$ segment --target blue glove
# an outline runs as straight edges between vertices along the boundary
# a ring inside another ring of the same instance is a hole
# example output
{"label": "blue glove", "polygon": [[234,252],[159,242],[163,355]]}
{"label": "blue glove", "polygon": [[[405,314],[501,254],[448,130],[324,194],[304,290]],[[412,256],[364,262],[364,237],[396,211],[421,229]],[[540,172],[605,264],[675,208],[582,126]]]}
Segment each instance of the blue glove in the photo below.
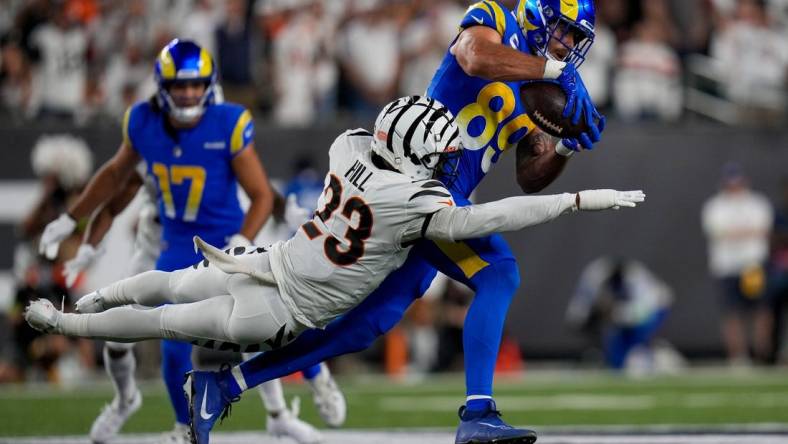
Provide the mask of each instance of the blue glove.
{"label": "blue glove", "polygon": [[593,144],[599,141],[601,134],[604,129],[606,123],[606,119],[604,116],[597,114],[599,121],[595,125],[592,120],[590,126],[590,133],[586,132],[580,134],[579,138],[566,139],[562,139],[563,145],[568,148],[574,151],[580,151],[581,149],[585,149],[589,150],[593,149]]}
{"label": "blue glove", "polygon": [[559,85],[563,91],[566,97],[566,102],[562,117],[568,117],[571,113],[575,111],[575,105],[577,98],[577,80],[579,76],[573,63],[566,63],[560,74],[555,80]]}
{"label": "blue glove", "polygon": [[[572,67],[575,74],[574,87],[575,85],[575,107],[573,111],[572,124],[576,126],[583,115],[589,130],[583,133],[576,139],[565,139],[564,144],[566,147],[574,150],[579,149],[578,145],[585,149],[593,149],[593,145],[599,141],[605,126],[605,118],[597,110],[593,104],[584,84],[581,78]],[[567,106],[564,110],[564,117],[569,116],[569,100],[567,100]],[[567,64],[567,69],[570,65],[571,64]]]}

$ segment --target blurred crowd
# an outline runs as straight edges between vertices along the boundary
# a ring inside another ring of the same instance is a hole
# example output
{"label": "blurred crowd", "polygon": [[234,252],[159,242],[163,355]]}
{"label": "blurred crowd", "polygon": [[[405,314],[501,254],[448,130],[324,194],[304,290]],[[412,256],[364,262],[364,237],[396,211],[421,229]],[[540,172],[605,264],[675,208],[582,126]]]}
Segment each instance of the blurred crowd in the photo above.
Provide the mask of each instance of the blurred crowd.
{"label": "blurred crowd", "polygon": [[[192,39],[209,49],[217,63],[226,99],[245,104],[257,114],[283,125],[299,126],[337,118],[338,113],[368,118],[395,96],[422,93],[457,31],[457,26],[470,1],[446,0],[126,0],[0,0],[0,105],[11,119],[22,122],[35,118],[69,119],[81,124],[96,119],[119,119],[127,105],[150,96],[155,88],[151,69],[158,50],[173,37]],[[758,117],[784,116],[788,49],[788,0],[599,0],[595,42],[581,72],[597,105],[621,118],[675,120],[689,110],[734,124],[737,120],[719,110],[732,106],[756,111]],[[502,1],[513,8],[515,0]]]}
{"label": "blurred crowd", "polygon": [[[349,116],[369,121],[383,104],[397,96],[423,93],[455,34],[462,15],[471,1],[443,0],[0,0],[0,111],[4,120],[18,123],[56,121],[72,124],[119,121],[128,105],[154,94],[153,62],[159,50],[175,36],[194,40],[214,54],[225,99],[244,104],[257,115],[285,126],[304,126]],[[784,119],[788,56],[788,0],[599,0],[595,42],[581,72],[595,103],[606,112],[626,120],[675,120],[692,112],[735,124],[742,115],[764,122]],[[722,334],[731,362],[773,362],[778,359],[788,285],[788,184],[783,205],[772,206],[759,197],[759,219],[759,227],[737,227],[737,217],[748,213],[736,207],[750,191],[740,176],[728,172],[717,205],[704,208],[703,227],[709,239],[711,273],[719,285],[724,313]],[[0,319],[0,380],[18,380],[33,367],[50,379],[64,372],[61,356],[71,356],[72,367],[94,365],[96,350],[92,343],[38,335],[22,322],[20,310],[29,300],[45,296],[58,305],[69,300],[61,271],[63,259],[72,256],[79,242],[77,235],[64,244],[63,255],[56,263],[39,263],[33,247],[41,230],[77,196],[92,170],[91,152],[83,141],[62,135],[44,137],[33,151],[33,168],[41,182],[42,197],[20,226],[23,243],[15,258],[16,308]],[[640,263],[620,258],[601,258],[584,272],[566,318],[569,324],[590,335],[601,349],[609,367],[623,368],[630,352],[651,341],[666,316],[673,297],[669,287]],[[462,323],[472,296],[463,286],[441,280],[413,307],[405,323],[386,337],[376,357],[392,373],[454,370],[462,368]],[[312,205],[322,188],[321,176],[304,160],[285,189],[301,195],[301,206]],[[516,341],[505,336],[498,368],[519,371],[523,364]],[[754,320],[753,347],[748,346],[745,324],[752,313]]]}

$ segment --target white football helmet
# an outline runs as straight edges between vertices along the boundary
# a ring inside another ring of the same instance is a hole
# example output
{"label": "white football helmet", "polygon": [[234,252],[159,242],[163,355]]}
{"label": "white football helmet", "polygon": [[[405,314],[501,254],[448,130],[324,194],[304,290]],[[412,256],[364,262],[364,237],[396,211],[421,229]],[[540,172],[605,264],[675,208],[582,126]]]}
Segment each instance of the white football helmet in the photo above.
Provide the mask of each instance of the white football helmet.
{"label": "white football helmet", "polygon": [[423,180],[433,178],[441,178],[445,183],[456,175],[457,162],[461,145],[460,133],[452,114],[443,104],[432,98],[416,96],[398,98],[384,107],[375,122],[372,150],[398,171],[416,180]]}

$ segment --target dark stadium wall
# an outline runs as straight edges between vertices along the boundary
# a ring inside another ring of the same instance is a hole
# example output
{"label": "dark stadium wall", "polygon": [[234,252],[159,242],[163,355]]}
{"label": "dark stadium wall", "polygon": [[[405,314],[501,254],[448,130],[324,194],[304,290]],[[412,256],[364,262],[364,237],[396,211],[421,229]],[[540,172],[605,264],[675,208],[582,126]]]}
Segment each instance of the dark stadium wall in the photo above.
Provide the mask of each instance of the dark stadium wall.
{"label": "dark stadium wall", "polygon": [[[706,126],[628,126],[612,124],[606,131],[604,141],[592,152],[580,153],[573,158],[563,175],[543,193],[549,193],[594,188],[642,189],[647,193],[647,201],[635,210],[572,214],[549,224],[506,236],[520,262],[522,287],[510,310],[508,329],[522,344],[525,356],[564,357],[578,356],[586,342],[563,324],[564,309],[582,268],[593,259],[606,253],[640,259],[675,290],[675,303],[662,335],[688,355],[722,354],[718,328],[719,311],[714,286],[707,272],[706,243],[700,228],[700,210],[705,199],[715,192],[721,168],[728,161],[738,161],[750,176],[753,187],[775,199],[780,179],[788,174],[788,133]],[[327,167],[327,151],[332,139],[346,127],[326,127],[297,130],[274,128],[262,124],[257,127],[257,148],[271,177],[286,179],[290,173],[293,160],[306,153],[312,153],[319,168]],[[0,127],[5,149],[0,150],[0,182],[33,179],[29,153],[39,134],[60,132],[66,129],[53,127],[29,129]],[[520,193],[514,178],[514,152],[504,156],[481,186],[476,200],[482,202]],[[72,131],[85,139],[96,152],[96,166],[110,157],[119,142],[119,128],[93,127]],[[12,223],[0,222],[0,248],[8,253],[0,257],[0,269],[10,269],[13,240]]]}

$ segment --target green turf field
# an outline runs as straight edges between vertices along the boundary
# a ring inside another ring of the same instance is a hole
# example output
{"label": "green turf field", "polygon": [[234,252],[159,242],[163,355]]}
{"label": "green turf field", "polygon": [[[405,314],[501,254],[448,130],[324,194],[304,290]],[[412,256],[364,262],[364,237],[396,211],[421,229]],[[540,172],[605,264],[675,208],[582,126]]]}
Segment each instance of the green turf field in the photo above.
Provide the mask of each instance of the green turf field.
{"label": "green turf field", "polygon": [[[512,424],[540,426],[599,425],[725,425],[767,423],[788,425],[788,370],[739,374],[705,370],[681,376],[640,379],[628,379],[604,373],[535,371],[522,378],[496,380],[496,398],[506,420]],[[455,427],[456,410],[463,400],[463,379],[458,376],[432,378],[418,382],[392,382],[383,378],[341,378],[340,382],[348,399],[348,428]],[[85,434],[95,416],[110,395],[109,386],[103,381],[95,385],[68,390],[42,386],[0,386],[0,436]],[[156,432],[171,429],[173,419],[162,385],[144,385],[144,406],[124,430],[128,432]],[[233,409],[232,416],[216,430],[258,430],[264,428],[263,410],[257,393],[248,393]],[[288,384],[285,388],[286,396],[300,395],[302,402],[302,418],[320,425],[307,388],[304,384]]]}

